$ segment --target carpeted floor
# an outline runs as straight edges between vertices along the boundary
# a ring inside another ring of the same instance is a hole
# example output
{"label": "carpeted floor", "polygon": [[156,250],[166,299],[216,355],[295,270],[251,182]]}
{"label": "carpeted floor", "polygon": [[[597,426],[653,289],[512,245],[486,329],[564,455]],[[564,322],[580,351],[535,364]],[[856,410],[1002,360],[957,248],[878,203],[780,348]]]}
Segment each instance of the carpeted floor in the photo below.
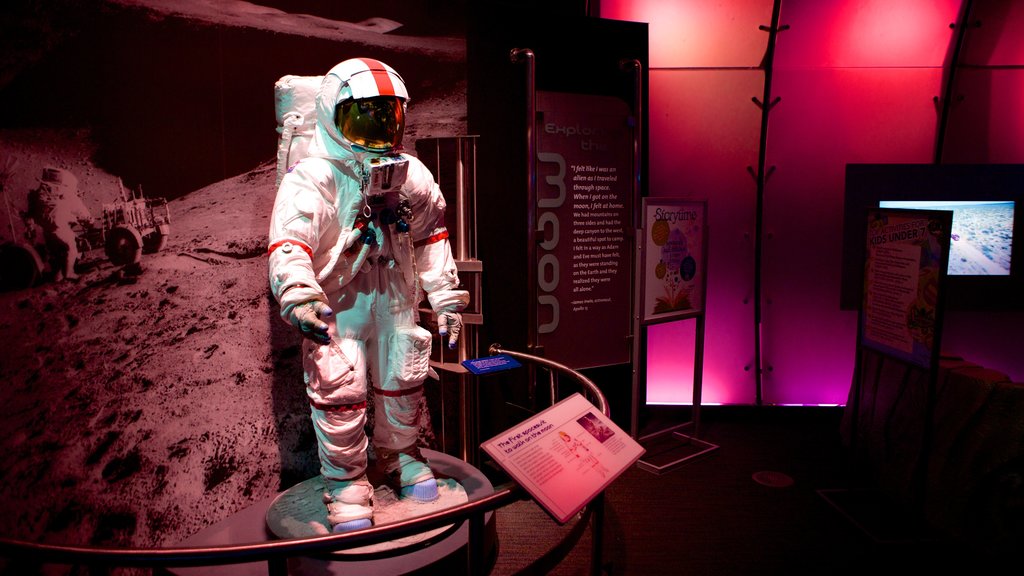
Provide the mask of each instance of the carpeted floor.
{"label": "carpeted floor", "polygon": [[[851,473],[840,437],[842,408],[750,407],[705,407],[699,437],[715,449],[658,475],[634,464],[615,480],[603,494],[603,526],[599,562],[591,561],[595,550],[592,525],[573,519],[561,526],[533,501],[525,498],[495,511],[497,554],[488,565],[490,576],[546,574],[557,575],[710,575],[867,576],[898,574],[959,573],[974,575],[1017,573],[1010,568],[994,569],[1007,558],[992,558],[967,546],[915,529],[897,509],[868,491],[850,489]],[[266,564],[259,563],[202,570],[202,574],[266,574]],[[441,567],[425,568],[415,574],[461,574],[466,560],[454,556]],[[256,506],[233,518],[234,523],[259,529],[265,510]],[[347,564],[330,569],[332,573],[360,573]],[[325,573],[319,568],[298,570],[292,574]],[[487,462],[481,469],[500,476],[500,472]],[[651,418],[649,430],[664,429]],[[0,563],[0,573],[21,574],[26,572],[5,571]],[[652,461],[650,451],[643,460]],[[241,541],[255,541],[247,535]]]}
{"label": "carpeted floor", "polygon": [[[906,526],[892,515],[886,518],[867,500],[849,499],[849,472],[839,434],[842,408],[790,407],[704,407],[699,437],[718,448],[658,475],[635,466],[623,473],[605,492],[604,535],[600,573],[639,575],[816,575],[922,573],[927,570],[951,571],[958,568],[973,574],[986,574],[992,559]],[[497,511],[498,555],[491,571],[492,576],[519,574],[591,575],[592,532],[588,524],[571,521],[560,527],[534,501],[521,501]]]}

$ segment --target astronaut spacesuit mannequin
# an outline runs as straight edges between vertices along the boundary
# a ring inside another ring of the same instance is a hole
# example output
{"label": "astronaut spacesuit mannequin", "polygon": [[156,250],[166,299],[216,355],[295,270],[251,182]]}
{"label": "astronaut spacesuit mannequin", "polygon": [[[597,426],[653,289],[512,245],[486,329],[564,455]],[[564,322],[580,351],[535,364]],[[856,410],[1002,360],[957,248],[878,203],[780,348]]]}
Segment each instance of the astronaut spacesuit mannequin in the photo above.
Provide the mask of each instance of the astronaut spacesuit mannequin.
{"label": "astronaut spacesuit mannequin", "polygon": [[283,317],[303,334],[303,372],[326,490],[324,496],[332,531],[341,532],[371,525],[373,486],[367,481],[368,441],[365,431],[367,402],[374,402],[373,449],[378,467],[399,487],[401,497],[427,502],[437,498],[437,483],[417,447],[419,412],[431,345],[432,334],[416,324],[416,306],[424,293],[438,320],[439,333],[453,348],[461,330],[461,312],[468,303],[468,291],[458,290],[459,282],[444,223],[445,200],[428,169],[417,158],[399,153],[408,94],[402,78],[388,65],[365,57],[342,61],[325,75],[316,98],[316,126],[307,157],[291,168],[280,181],[269,232],[269,280]]}

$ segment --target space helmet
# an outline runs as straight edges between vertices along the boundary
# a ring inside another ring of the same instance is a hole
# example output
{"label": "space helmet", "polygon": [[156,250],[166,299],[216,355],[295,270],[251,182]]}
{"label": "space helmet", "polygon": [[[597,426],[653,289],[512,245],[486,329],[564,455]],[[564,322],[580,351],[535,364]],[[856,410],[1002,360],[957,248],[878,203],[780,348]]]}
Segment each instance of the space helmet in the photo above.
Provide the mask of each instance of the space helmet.
{"label": "space helmet", "polygon": [[342,83],[334,112],[334,123],[340,134],[353,149],[385,154],[397,150],[401,145],[404,133],[406,108],[409,97],[404,81],[400,75],[387,64],[371,58],[353,58],[336,65],[328,74],[337,76]]}
{"label": "space helmet", "polygon": [[43,185],[49,188],[72,191],[77,192],[78,184],[78,179],[70,171],[51,166],[44,167],[41,175],[37,180]]}

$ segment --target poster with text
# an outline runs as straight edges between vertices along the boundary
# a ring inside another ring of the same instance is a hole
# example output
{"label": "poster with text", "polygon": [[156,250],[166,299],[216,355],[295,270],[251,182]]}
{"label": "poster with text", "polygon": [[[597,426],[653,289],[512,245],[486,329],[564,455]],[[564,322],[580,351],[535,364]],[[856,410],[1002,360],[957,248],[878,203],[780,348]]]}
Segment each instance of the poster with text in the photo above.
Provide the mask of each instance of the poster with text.
{"label": "poster with text", "polygon": [[[627,232],[632,226],[632,137],[630,109],[622,99],[605,96],[543,92],[537,93],[538,125],[536,229],[538,233],[536,279],[538,343],[545,349],[545,355],[576,369],[627,363],[630,359],[632,242]],[[589,338],[585,346],[579,346],[579,336],[600,334],[599,338]]]}
{"label": "poster with text", "polygon": [[645,198],[643,202],[643,286],[642,319],[644,323],[693,316],[703,312],[706,275],[706,202],[667,198]]}
{"label": "poster with text", "polygon": [[577,393],[482,444],[482,448],[532,496],[558,522],[563,523],[577,513],[644,453],[644,449],[589,401]]}
{"label": "poster with text", "polygon": [[945,283],[952,216],[952,212],[887,209],[871,210],[868,216],[863,302],[860,319],[862,344],[900,359],[926,368],[930,367],[937,352],[941,295]]}

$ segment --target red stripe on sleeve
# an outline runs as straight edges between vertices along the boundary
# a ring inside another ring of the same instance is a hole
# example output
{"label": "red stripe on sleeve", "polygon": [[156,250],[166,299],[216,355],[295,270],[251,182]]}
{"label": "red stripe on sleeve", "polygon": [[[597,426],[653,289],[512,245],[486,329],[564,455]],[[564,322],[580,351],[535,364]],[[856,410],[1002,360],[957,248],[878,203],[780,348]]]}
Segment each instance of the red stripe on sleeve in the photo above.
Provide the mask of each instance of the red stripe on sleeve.
{"label": "red stripe on sleeve", "polygon": [[418,247],[438,242],[449,238],[449,234],[447,230],[443,230],[443,231],[416,242],[414,242],[414,246]]}
{"label": "red stripe on sleeve", "polygon": [[304,244],[293,240],[282,240],[270,245],[267,252],[268,256],[272,253],[277,249],[286,244],[291,244],[300,248],[307,253],[311,261],[313,258],[313,254],[311,248]]}

